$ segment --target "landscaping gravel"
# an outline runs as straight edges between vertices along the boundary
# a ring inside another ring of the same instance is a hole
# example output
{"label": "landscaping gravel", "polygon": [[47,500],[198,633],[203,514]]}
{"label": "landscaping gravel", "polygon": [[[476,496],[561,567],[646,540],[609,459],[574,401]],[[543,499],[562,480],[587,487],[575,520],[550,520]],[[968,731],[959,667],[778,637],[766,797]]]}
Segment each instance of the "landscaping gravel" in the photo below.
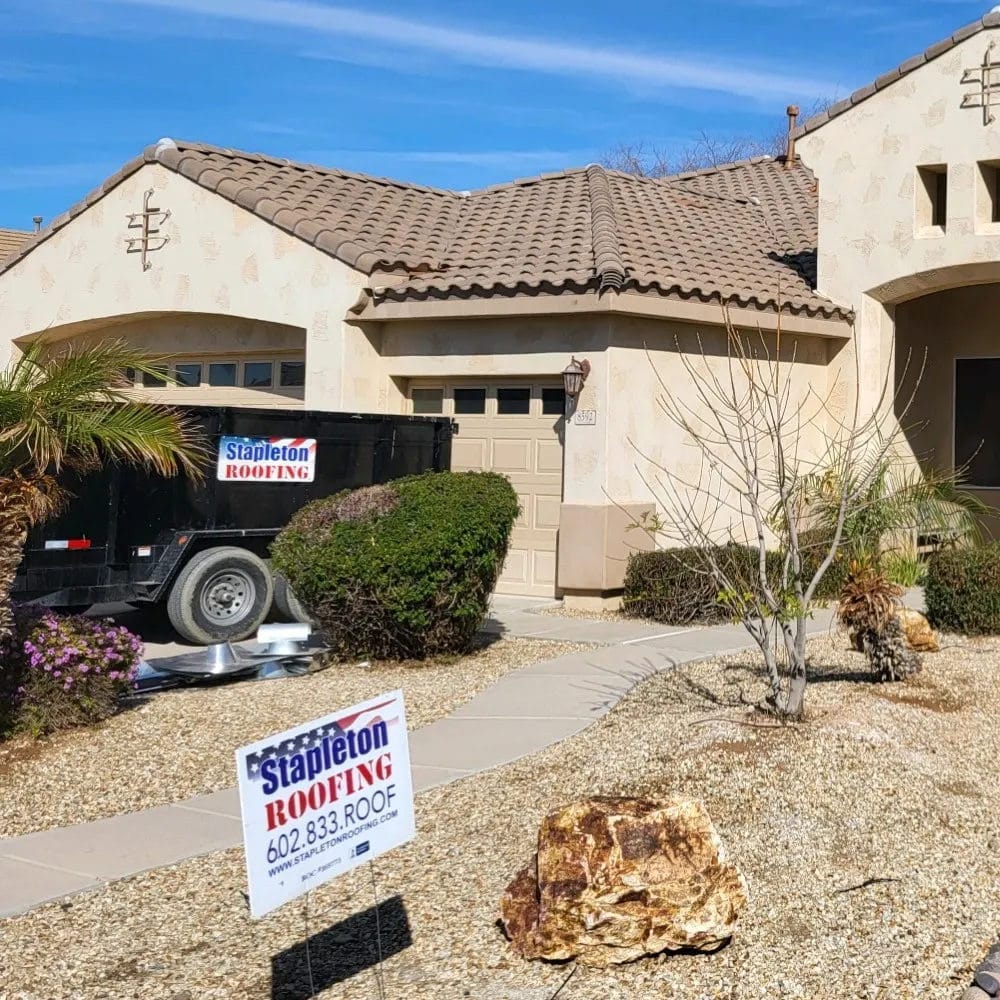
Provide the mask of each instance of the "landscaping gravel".
{"label": "landscaping gravel", "polygon": [[[530,856],[539,820],[550,808],[587,794],[686,795],[704,798],[732,857],[747,874],[751,898],[732,943],[714,955],[677,955],[609,970],[577,969],[558,1000],[817,998],[956,1000],[968,976],[995,940],[1000,922],[1000,830],[994,805],[1000,737],[1000,642],[952,640],[909,682],[888,687],[866,683],[861,656],[846,651],[843,637],[823,638],[809,646],[816,676],[808,694],[808,722],[778,729],[750,727],[741,700],[761,694],[751,655],[696,666],[650,680],[587,732],[521,762],[426,793],[418,799],[418,839],[374,863],[382,905],[385,996],[394,1000],[549,1000],[574,967],[528,963],[514,956],[495,925],[499,893]],[[0,924],[0,998],[169,998],[173,1000],[286,1000],[309,996],[302,942],[305,904],[300,899],[257,923],[246,914],[242,852],[235,849],[137,877]],[[364,867],[314,892],[311,898],[312,962],[319,997],[366,1000],[377,996],[370,917],[350,918],[371,906],[371,873]]]}
{"label": "landscaping gravel", "polygon": [[308,676],[165,691],[143,699],[96,729],[62,733],[40,743],[21,740],[0,745],[0,837],[8,837],[161,805],[235,784],[234,748],[398,687],[404,690],[409,729],[420,727],[451,712],[506,672],[589,646],[511,638],[492,642],[469,656],[444,658],[427,663],[338,664]]}

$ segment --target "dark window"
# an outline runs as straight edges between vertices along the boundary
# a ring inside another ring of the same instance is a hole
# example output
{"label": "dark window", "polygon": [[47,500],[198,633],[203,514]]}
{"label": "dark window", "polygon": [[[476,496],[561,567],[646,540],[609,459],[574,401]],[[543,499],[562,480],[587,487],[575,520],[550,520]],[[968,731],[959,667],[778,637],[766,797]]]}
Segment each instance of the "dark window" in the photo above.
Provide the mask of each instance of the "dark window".
{"label": "dark window", "polygon": [[1000,223],[1000,163],[993,161],[979,163],[985,196],[985,203],[978,216],[980,221],[990,223]]}
{"label": "dark window", "polygon": [[945,228],[947,221],[947,205],[948,169],[946,165],[917,167],[920,184],[918,195],[918,226],[925,227]]}
{"label": "dark window", "polygon": [[144,387],[155,388],[166,386],[165,371],[154,370],[154,372],[142,372],[142,384]]}
{"label": "dark window", "polygon": [[122,378],[129,386],[134,386],[136,379],[136,369],[133,367],[127,367],[122,370]]}
{"label": "dark window", "polygon": [[211,363],[209,366],[209,385],[215,387],[235,387],[237,383],[237,367],[236,363]]}
{"label": "dark window", "polygon": [[530,411],[530,388],[497,388],[497,414],[502,415],[527,415]]}
{"label": "dark window", "polygon": [[305,363],[302,361],[282,361],[280,364],[280,385],[284,387],[302,387],[305,383]]}
{"label": "dark window", "polygon": [[563,388],[542,388],[542,413],[548,415],[565,415],[565,392]]}
{"label": "dark window", "polygon": [[966,470],[968,485],[987,487],[1000,487],[1000,395],[996,388],[1000,380],[1000,358],[983,359],[961,359],[956,361],[955,400],[955,467]]}
{"label": "dark window", "polygon": [[414,415],[434,415],[443,413],[443,405],[444,391],[440,388],[415,388],[410,391]]}
{"label": "dark window", "polygon": [[273,367],[271,362],[245,362],[244,371],[243,386],[249,388],[262,388],[271,386],[273,378]]}
{"label": "dark window", "polygon": [[455,388],[454,393],[454,408],[455,414],[485,414],[485,408],[486,392],[485,388]]}
{"label": "dark window", "polygon": [[175,365],[175,377],[178,386],[187,387],[196,387],[200,386],[202,374],[202,365],[197,363],[188,363]]}

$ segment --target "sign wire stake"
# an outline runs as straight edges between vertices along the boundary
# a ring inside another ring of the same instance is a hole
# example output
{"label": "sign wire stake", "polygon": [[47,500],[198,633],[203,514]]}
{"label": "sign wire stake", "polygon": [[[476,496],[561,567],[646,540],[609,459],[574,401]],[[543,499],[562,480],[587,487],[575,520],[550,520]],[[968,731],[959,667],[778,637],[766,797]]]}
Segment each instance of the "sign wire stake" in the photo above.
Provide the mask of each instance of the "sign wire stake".
{"label": "sign wire stake", "polygon": [[379,899],[374,864],[370,861],[368,866],[370,871],[372,884],[376,927],[376,940],[378,964],[376,974],[376,980],[378,987],[380,1000],[386,1000],[384,981],[383,956],[382,951],[379,906]]}
{"label": "sign wire stake", "polygon": [[316,994],[311,961],[310,940],[311,934],[309,922],[309,903],[311,892],[307,891],[304,897],[305,946],[307,970],[309,982],[310,994],[310,998],[315,998]]}

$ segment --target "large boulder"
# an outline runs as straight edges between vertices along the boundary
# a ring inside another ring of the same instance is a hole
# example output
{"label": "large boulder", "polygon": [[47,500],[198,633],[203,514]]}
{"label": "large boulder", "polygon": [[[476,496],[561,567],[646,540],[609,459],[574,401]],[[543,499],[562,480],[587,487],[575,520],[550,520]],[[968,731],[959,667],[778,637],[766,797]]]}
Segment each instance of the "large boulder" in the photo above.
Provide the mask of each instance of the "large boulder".
{"label": "large boulder", "polygon": [[924,652],[938,652],[940,648],[938,639],[927,618],[921,613],[909,608],[902,608],[898,616],[909,648],[915,651]]}
{"label": "large boulder", "polygon": [[525,958],[555,960],[576,958],[584,965],[604,967],[675,949],[713,950],[731,938],[738,915],[747,902],[746,881],[737,867],[726,862],[725,850],[703,803],[687,799],[655,800],[595,798],[568,805],[548,815],[541,824],[536,859],[515,877],[501,899],[502,924],[515,950]]}

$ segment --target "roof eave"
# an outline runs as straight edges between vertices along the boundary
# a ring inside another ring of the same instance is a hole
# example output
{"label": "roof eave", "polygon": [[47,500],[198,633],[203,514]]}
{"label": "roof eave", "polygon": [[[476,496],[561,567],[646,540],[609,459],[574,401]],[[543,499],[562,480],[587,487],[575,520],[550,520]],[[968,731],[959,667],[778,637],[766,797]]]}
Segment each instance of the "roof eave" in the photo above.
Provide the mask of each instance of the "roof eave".
{"label": "roof eave", "polygon": [[560,315],[617,314],[696,324],[718,325],[722,323],[724,307],[735,325],[770,332],[778,331],[841,340],[850,340],[853,330],[853,316],[839,311],[829,316],[727,304],[718,299],[706,301],[628,291],[599,293],[593,290],[579,293],[516,295],[502,297],[486,296],[374,301],[370,296],[362,309],[345,318],[348,323],[391,322],[442,319],[480,319]]}

